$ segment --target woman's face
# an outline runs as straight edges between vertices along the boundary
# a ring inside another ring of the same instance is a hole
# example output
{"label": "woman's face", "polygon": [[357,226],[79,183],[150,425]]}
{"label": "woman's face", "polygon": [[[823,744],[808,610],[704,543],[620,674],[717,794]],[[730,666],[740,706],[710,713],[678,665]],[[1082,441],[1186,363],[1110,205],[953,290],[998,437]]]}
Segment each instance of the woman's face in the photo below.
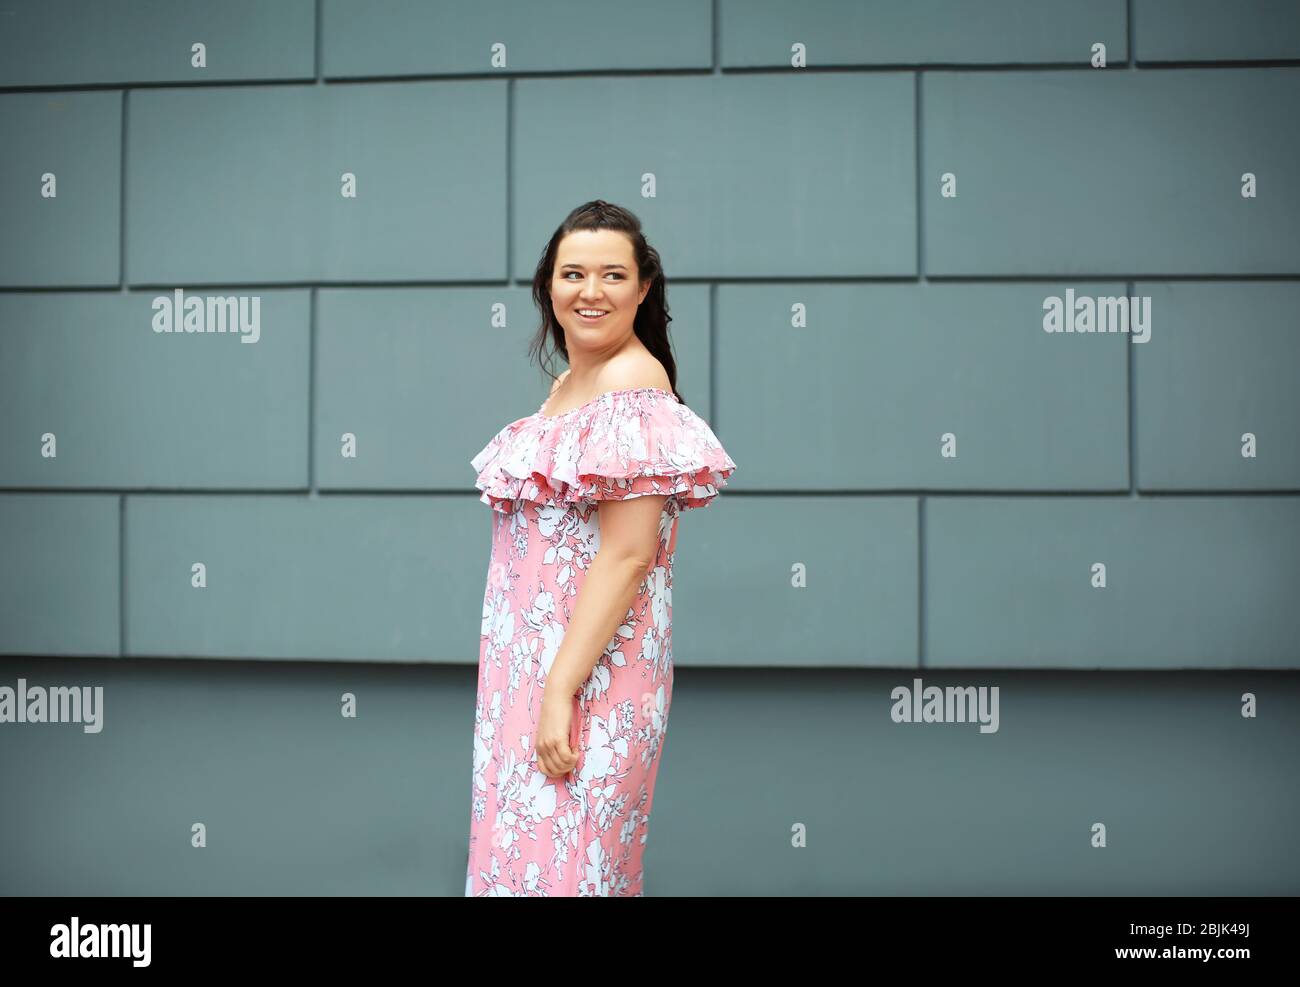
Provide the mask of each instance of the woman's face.
{"label": "woman's face", "polygon": [[[551,286],[551,298],[556,317],[565,331],[568,345],[599,345],[619,339],[632,332],[636,311],[649,289],[650,282],[638,286],[638,273],[631,241],[625,234],[611,230],[576,231],[566,235],[559,243]],[[579,313],[588,309],[605,313],[590,319]]]}

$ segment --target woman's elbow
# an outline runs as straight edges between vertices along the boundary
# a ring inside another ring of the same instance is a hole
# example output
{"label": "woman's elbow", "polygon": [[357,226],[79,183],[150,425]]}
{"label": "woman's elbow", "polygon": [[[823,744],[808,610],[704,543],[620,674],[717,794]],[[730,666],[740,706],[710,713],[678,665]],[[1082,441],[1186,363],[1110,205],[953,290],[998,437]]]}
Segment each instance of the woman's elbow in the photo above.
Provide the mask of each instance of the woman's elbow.
{"label": "woman's elbow", "polygon": [[602,548],[598,554],[603,557],[612,565],[622,569],[628,569],[640,575],[647,574],[655,565],[655,553],[647,550],[630,548],[608,549]]}

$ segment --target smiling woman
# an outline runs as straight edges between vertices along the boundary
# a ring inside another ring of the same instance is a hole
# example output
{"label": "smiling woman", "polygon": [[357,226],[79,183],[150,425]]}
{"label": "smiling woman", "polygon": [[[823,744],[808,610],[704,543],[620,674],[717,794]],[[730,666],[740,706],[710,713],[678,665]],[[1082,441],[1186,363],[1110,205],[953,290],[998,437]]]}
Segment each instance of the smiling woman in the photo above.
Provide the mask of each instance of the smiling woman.
{"label": "smiling woman", "polygon": [[535,414],[504,426],[472,461],[482,499],[493,511],[492,543],[484,601],[475,721],[469,856],[465,892],[474,896],[639,896],[644,894],[643,852],[672,693],[672,569],[680,511],[708,505],[736,467],[706,422],[685,406],[676,390],[662,272],[633,215],[599,200],[576,209],[553,235],[534,278],[534,295],[544,316],[538,346],[549,334],[570,365]]}

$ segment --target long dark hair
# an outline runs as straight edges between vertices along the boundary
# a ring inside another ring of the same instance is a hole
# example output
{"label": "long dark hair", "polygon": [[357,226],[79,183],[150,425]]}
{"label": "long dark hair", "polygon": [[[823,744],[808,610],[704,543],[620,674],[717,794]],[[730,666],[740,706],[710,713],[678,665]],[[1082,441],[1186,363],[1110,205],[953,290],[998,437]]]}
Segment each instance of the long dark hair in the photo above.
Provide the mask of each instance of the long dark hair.
{"label": "long dark hair", "polygon": [[[553,233],[539,262],[533,280],[533,298],[542,315],[542,322],[529,347],[530,358],[537,354],[539,363],[553,380],[559,376],[551,368],[551,358],[556,350],[568,361],[564,332],[555,315],[550,290],[559,243],[568,234],[575,231],[613,230],[627,235],[632,244],[640,282],[651,281],[651,285],[636,312],[633,329],[640,341],[662,364],[669,378],[673,393],[685,405],[684,399],[677,390],[677,374],[668,331],[671,316],[668,310],[663,272],[659,254],[647,241],[643,234],[640,220],[631,211],[598,198],[575,208]],[[549,337],[554,349],[543,358],[539,355]]]}

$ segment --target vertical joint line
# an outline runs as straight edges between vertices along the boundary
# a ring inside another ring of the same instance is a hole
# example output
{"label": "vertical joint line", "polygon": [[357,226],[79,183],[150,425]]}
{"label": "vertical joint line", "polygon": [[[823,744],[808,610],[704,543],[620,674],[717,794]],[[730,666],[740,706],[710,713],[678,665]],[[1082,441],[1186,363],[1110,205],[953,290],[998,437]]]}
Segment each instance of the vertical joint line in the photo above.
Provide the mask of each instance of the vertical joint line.
{"label": "vertical joint line", "polygon": [[713,0],[711,7],[712,30],[711,35],[711,72],[715,75],[721,75],[719,16],[719,0]]}
{"label": "vertical joint line", "polygon": [[[1129,493],[1130,497],[1136,497],[1136,426],[1135,375],[1134,368],[1135,354],[1131,334],[1125,334],[1123,338],[1126,350],[1127,404],[1128,468]],[[1131,304],[1135,298],[1135,281],[1125,281],[1125,289],[1130,301],[1130,323],[1131,321]]]}
{"label": "vertical joint line", "polygon": [[316,85],[323,85],[321,54],[322,50],[322,0],[316,0],[315,4],[314,72]]}
{"label": "vertical joint line", "polygon": [[923,283],[927,277],[923,262],[924,253],[923,248],[924,227],[923,218],[923,192],[925,179],[922,166],[922,114],[921,99],[922,79],[921,70],[917,68],[914,72],[914,166],[916,178],[915,222],[916,238],[916,262],[918,281]]}
{"label": "vertical joint line", "polygon": [[119,611],[119,633],[118,658],[126,657],[127,626],[126,605],[127,582],[126,545],[126,493],[118,495],[119,517],[118,537],[119,575],[118,581],[119,591],[118,607]]}
{"label": "vertical joint line", "polygon": [[917,567],[918,571],[917,586],[917,668],[925,668],[925,655],[924,620],[925,604],[924,527],[926,496],[920,493],[917,503]]}
{"label": "vertical joint line", "polygon": [[317,479],[315,471],[314,440],[314,423],[317,415],[315,382],[316,370],[316,351],[318,312],[318,285],[312,285],[309,296],[308,396],[308,427],[307,444],[308,464],[308,486],[309,498],[317,495]]}
{"label": "vertical joint line", "polygon": [[127,236],[126,235],[127,214],[126,207],[127,181],[127,118],[129,89],[123,88],[121,95],[120,115],[121,119],[120,135],[119,176],[119,291],[126,293],[126,273],[125,269]]}
{"label": "vertical joint line", "polygon": [[708,350],[709,393],[710,397],[708,408],[709,420],[714,426],[718,426],[717,417],[717,354],[718,350],[717,331],[717,311],[716,292],[718,287],[716,282],[710,282],[708,286],[708,323],[709,327]]}
{"label": "vertical joint line", "polygon": [[513,243],[512,236],[512,225],[513,203],[511,199],[511,190],[513,177],[512,156],[513,105],[515,82],[513,78],[506,78],[505,159],[505,187],[504,191],[505,207],[505,236],[504,240],[505,258],[505,282],[507,286],[511,285],[513,276],[511,255]]}
{"label": "vertical joint line", "polygon": [[1132,0],[1126,0],[1126,58],[1127,66],[1130,71],[1136,70],[1136,47],[1134,43],[1134,25]]}

